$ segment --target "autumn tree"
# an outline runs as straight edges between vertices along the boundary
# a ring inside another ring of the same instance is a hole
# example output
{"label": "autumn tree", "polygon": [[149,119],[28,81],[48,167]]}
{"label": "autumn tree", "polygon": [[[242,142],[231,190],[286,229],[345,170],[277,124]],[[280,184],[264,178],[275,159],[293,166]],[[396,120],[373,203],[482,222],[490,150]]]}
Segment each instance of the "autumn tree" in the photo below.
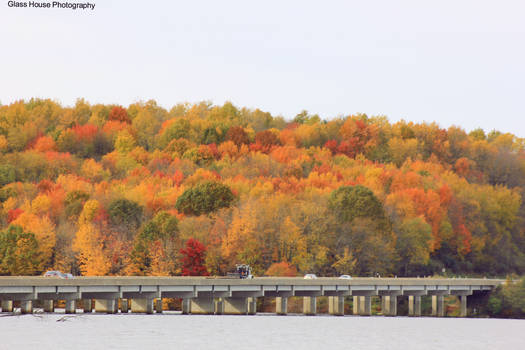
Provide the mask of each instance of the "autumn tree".
{"label": "autumn tree", "polygon": [[34,275],[40,272],[40,256],[38,248],[38,243],[35,235],[29,232],[25,232],[21,226],[11,225],[5,230],[0,232],[0,275]]}
{"label": "autumn tree", "polygon": [[206,247],[196,239],[191,238],[187,240],[187,241],[184,249],[179,250],[182,255],[182,276],[208,276],[209,274],[205,265],[205,261]]}
{"label": "autumn tree", "polygon": [[141,275],[169,275],[174,274],[175,270],[176,256],[175,246],[179,231],[177,218],[166,212],[159,212],[152,220],[145,224],[139,233],[135,238],[134,246],[131,255],[131,259],[133,266],[133,273]]}

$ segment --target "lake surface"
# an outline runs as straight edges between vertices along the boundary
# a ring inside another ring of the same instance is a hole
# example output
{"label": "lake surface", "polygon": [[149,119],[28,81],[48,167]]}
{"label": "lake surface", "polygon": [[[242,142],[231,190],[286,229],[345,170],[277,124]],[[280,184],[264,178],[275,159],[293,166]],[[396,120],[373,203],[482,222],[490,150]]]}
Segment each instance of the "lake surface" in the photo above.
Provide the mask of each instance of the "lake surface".
{"label": "lake surface", "polygon": [[75,315],[51,314],[8,316],[0,315],[0,349],[54,349],[191,349],[195,350],[206,349],[335,349],[462,349],[525,349],[525,320],[434,318],[331,316],[304,316],[298,315],[278,316],[267,314],[260,314],[253,316],[207,316],[172,314],[167,313],[160,315],[148,315],[124,314],[116,315],[94,314],[79,314]]}

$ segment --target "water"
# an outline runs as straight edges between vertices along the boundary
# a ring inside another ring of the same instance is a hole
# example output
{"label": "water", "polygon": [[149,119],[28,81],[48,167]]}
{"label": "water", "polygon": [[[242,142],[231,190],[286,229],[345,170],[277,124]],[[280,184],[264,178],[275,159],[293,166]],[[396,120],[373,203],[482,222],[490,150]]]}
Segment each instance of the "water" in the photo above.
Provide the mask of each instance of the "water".
{"label": "water", "polygon": [[477,349],[525,349],[525,320],[434,318],[330,316],[276,316],[272,315],[240,316],[207,316],[171,314],[153,315],[141,315],[127,314],[123,315],[85,314],[72,315],[56,314],[9,316],[0,316],[0,349],[156,349],[269,349],[379,349],[383,350],[398,349]]}

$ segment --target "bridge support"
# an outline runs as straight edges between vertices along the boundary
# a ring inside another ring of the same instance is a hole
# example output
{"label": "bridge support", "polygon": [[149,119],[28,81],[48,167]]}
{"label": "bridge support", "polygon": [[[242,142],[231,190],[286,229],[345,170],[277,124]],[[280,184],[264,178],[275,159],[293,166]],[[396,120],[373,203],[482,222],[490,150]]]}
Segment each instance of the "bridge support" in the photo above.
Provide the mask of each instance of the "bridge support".
{"label": "bridge support", "polygon": [[131,312],[134,313],[143,313],[152,314],[153,312],[153,302],[154,300],[150,298],[133,298],[131,302]]}
{"label": "bridge support", "polygon": [[121,313],[129,313],[129,300],[127,299],[121,299],[120,301],[120,305]]}
{"label": "bridge support", "polygon": [[163,311],[163,303],[161,298],[160,298],[155,301],[155,309],[156,313],[162,313]]}
{"label": "bridge support", "polygon": [[[190,311],[187,313],[196,314],[214,314],[215,312],[215,304],[214,299],[210,297],[211,298],[200,298],[190,299],[190,306],[188,311]],[[184,303],[183,301],[183,305],[184,307]],[[183,312],[184,314],[184,309]]]}
{"label": "bridge support", "polygon": [[359,315],[360,304],[360,300],[359,296],[353,296],[353,298],[352,311],[354,315]]}
{"label": "bridge support", "polygon": [[360,309],[359,307],[360,313],[358,313],[362,316],[371,316],[371,296],[369,295],[365,295],[367,296],[360,296]]}
{"label": "bridge support", "polygon": [[75,314],[76,312],[76,300],[72,299],[68,300],[66,300],[65,311],[66,314]]}
{"label": "bridge support", "polygon": [[409,295],[409,316],[414,316],[418,317],[421,316],[421,295]]}
{"label": "bridge support", "polygon": [[92,311],[92,300],[90,299],[82,299],[83,308],[83,312],[86,313],[91,313]]}
{"label": "bridge support", "polygon": [[184,314],[186,315],[191,313],[191,299],[185,298],[186,299],[182,299],[181,304],[182,314]]}
{"label": "bridge support", "polygon": [[389,302],[390,298],[389,295],[383,295],[385,296],[381,296],[381,312],[383,316],[387,316],[389,312]]}
{"label": "bridge support", "polygon": [[215,313],[216,315],[220,315],[224,314],[224,303],[223,298],[217,298],[215,301]]}
{"label": "bridge support", "polygon": [[11,300],[2,300],[1,303],[2,312],[13,312],[13,301]]}
{"label": "bridge support", "polygon": [[388,309],[388,315],[391,316],[397,316],[397,306],[398,304],[397,295],[392,295],[390,296],[389,297],[389,303],[387,307]]}
{"label": "bridge support", "polygon": [[460,317],[466,317],[467,315],[467,295],[460,295],[460,300],[461,306],[460,313]]}
{"label": "bridge support", "polygon": [[235,298],[231,297],[233,298],[225,298],[223,299],[224,303],[224,314],[247,314],[248,312],[248,302],[247,298],[242,297],[240,298]]}
{"label": "bridge support", "polygon": [[344,296],[329,296],[328,298],[329,314],[339,316],[343,316],[344,314]]}
{"label": "bridge support", "polygon": [[437,295],[432,295],[432,316],[443,317],[444,317],[445,314],[444,309],[444,296],[443,294],[439,294]]}
{"label": "bridge support", "polygon": [[112,299],[95,299],[95,312],[98,313],[105,313],[112,314],[118,312],[118,300]]}
{"label": "bridge support", "polygon": [[32,300],[24,300],[20,302],[21,308],[21,313],[24,314],[29,314],[33,312],[33,309]]}
{"label": "bridge support", "polygon": [[276,314],[279,315],[286,315],[287,313],[287,304],[288,298],[286,297],[276,297],[275,304],[276,302]]}
{"label": "bridge support", "polygon": [[314,296],[310,297],[306,296],[304,297],[303,298],[303,314],[306,315],[315,315],[316,313],[316,297]]}
{"label": "bridge support", "polygon": [[255,297],[249,297],[248,300],[248,314],[251,315],[255,315],[257,311],[257,298]]}
{"label": "bridge support", "polygon": [[44,312],[49,313],[53,313],[54,311],[54,300],[42,300],[43,308]]}

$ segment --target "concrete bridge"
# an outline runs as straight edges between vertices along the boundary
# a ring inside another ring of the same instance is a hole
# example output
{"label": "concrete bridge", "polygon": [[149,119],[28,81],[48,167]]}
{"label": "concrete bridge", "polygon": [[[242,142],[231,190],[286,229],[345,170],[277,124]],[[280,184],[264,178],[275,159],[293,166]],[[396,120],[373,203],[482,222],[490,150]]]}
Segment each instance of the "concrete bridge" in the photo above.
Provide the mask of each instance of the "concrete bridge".
{"label": "concrete bridge", "polygon": [[482,279],[391,278],[355,278],[351,279],[325,278],[310,279],[296,278],[263,277],[251,279],[235,279],[219,277],[76,277],[72,279],[61,279],[45,277],[21,277],[0,277],[0,296],[2,312],[13,312],[13,301],[20,302],[21,313],[32,313],[34,301],[39,301],[45,312],[54,312],[54,300],[65,300],[65,313],[75,313],[79,308],[86,312],[98,312],[109,313],[128,312],[147,313],[162,312],[163,308],[162,302],[163,298],[182,298],[182,314],[255,314],[257,297],[276,298],[276,314],[287,314],[288,297],[303,297],[303,314],[314,315],[317,311],[317,297],[328,296],[329,313],[333,315],[344,315],[344,297],[353,297],[353,315],[371,315],[371,299],[380,296],[382,315],[397,316],[398,298],[408,297],[409,305],[409,316],[421,316],[421,296],[432,295],[432,316],[444,316],[444,296],[455,295],[461,299],[461,316],[467,316],[467,297],[478,291],[489,291],[506,281],[502,280]]}

